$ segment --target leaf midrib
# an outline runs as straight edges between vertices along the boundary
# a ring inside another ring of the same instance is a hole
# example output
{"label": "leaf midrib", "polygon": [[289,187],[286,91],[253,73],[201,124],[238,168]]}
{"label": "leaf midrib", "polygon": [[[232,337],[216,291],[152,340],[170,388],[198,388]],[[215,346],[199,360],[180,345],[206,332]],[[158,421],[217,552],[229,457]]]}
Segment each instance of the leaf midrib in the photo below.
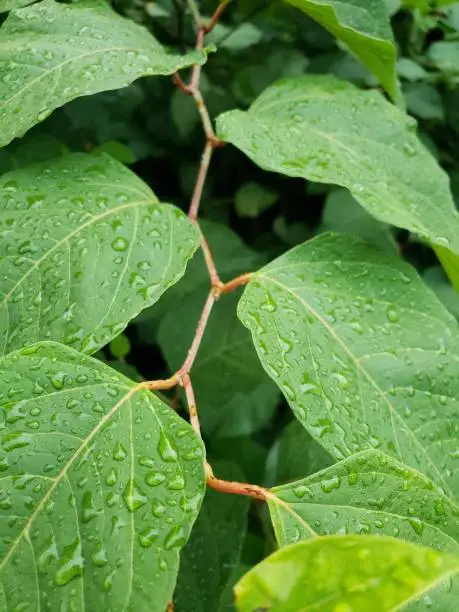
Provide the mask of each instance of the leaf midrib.
{"label": "leaf midrib", "polygon": [[337,333],[321,315],[309,304],[293,291],[288,286],[277,280],[259,272],[254,278],[263,279],[276,285],[291,295],[305,307],[322,325],[330,334],[341,347],[355,365],[356,370],[361,373],[374,389],[387,407],[392,418],[395,417],[397,421],[403,425],[405,430],[411,437],[415,445],[421,452],[438,477],[438,481],[448,493],[450,497],[454,497],[452,492],[443,478],[439,469],[426,452],[424,448],[403,419],[392,405],[387,397],[377,383],[371,376]]}

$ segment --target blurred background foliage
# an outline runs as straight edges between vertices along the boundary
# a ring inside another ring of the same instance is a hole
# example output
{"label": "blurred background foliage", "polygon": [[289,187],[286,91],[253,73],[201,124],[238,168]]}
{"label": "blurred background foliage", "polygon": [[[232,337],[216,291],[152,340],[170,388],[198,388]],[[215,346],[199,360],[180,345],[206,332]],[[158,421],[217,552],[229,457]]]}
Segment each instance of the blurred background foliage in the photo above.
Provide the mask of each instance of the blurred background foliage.
{"label": "blurred background foliage", "polygon": [[[201,205],[202,227],[210,243],[223,281],[254,269],[297,244],[327,230],[357,234],[381,248],[394,251],[411,263],[452,313],[459,318],[459,298],[453,290],[430,247],[408,233],[384,225],[368,215],[346,190],[262,171],[238,150],[228,146],[216,151]],[[330,464],[332,460],[294,419],[277,390],[262,369],[246,329],[238,321],[236,314],[237,294],[225,296],[215,308],[192,374],[208,452],[217,475],[266,485],[279,484],[316,471]],[[66,150],[105,151],[127,165],[151,186],[161,200],[188,209],[204,141],[201,125],[193,101],[174,87],[170,79],[154,78],[139,81],[125,89],[79,98],[51,115],[46,121],[0,152],[1,173],[22,164],[59,155]],[[233,0],[208,40],[217,46],[203,70],[202,90],[212,117],[234,107],[247,108],[263,89],[281,77],[309,73],[330,73],[364,88],[378,87],[370,73],[323,29],[304,14],[280,0]],[[436,8],[434,2],[424,11],[403,9],[399,0],[387,0],[398,48],[398,73],[407,110],[418,120],[420,137],[450,177],[454,198],[459,198],[459,2]],[[177,594],[177,612],[232,610],[231,584],[272,549],[274,542],[263,506],[210,492],[183,560]],[[135,380],[168,377],[183,361],[208,289],[208,278],[201,254],[197,254],[184,278],[157,305],[144,312],[97,356]],[[185,0],[112,0],[114,10],[146,27],[166,46],[184,51],[194,46],[194,26]],[[201,0],[201,13],[209,17],[215,8],[216,0]],[[185,405],[181,397],[168,397],[172,405],[182,412]]]}

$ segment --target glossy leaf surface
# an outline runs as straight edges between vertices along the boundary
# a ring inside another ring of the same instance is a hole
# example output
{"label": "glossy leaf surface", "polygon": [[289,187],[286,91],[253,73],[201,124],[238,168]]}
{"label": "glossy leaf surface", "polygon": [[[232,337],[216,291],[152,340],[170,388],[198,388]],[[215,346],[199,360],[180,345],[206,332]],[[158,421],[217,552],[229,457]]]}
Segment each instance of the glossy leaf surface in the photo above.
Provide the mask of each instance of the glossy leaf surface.
{"label": "glossy leaf surface", "polygon": [[121,164],[109,157],[74,154],[52,161],[5,174],[0,178],[0,189],[3,195],[0,217],[1,254],[0,267],[0,350],[2,354],[39,340],[56,340],[88,352],[93,352],[117,335],[136,314],[159,299],[163,292],[183,275],[187,261],[200,243],[196,230],[180,211],[171,206],[159,204],[155,196],[145,184]]}
{"label": "glossy leaf surface", "polygon": [[366,612],[370,609],[387,610],[393,610],[433,587],[441,580],[459,571],[459,556],[444,553],[387,537],[365,536],[331,536],[300,543],[279,550],[246,574],[236,586],[237,609],[241,612],[252,612],[256,610],[271,610],[275,612],[288,612],[312,609],[322,612],[349,610],[356,612]]}
{"label": "glossy leaf surface", "polygon": [[283,506],[269,501],[270,510],[279,544],[283,546],[310,537],[310,531],[302,527],[305,522],[319,535],[369,534],[394,536],[445,551],[459,553],[459,509],[455,503],[439,491],[429,479],[386,455],[376,451],[365,451],[310,476],[272,489],[275,494],[289,506],[290,512]]}
{"label": "glossy leaf surface", "polygon": [[0,509],[1,546],[0,559],[2,609],[10,611],[21,609],[37,610],[45,604],[51,609],[60,609],[64,604],[69,609],[130,609],[163,612],[172,594],[179,563],[179,550],[185,543],[200,506],[204,491],[203,446],[190,427],[156,397],[96,360],[56,343],[39,343],[7,356],[0,364],[3,387],[0,398],[4,420],[1,443],[2,487]]}
{"label": "glossy leaf surface", "polygon": [[57,3],[52,0],[45,1],[12,12],[0,30],[0,103],[2,110],[2,129],[0,137],[0,146],[7,144],[14,138],[22,135],[35,124],[45,119],[52,111],[79,96],[122,87],[142,76],[172,74],[181,68],[205,61],[205,54],[193,52],[184,56],[168,54],[147,30],[119,16],[104,2],[96,0],[84,0],[70,4]]}
{"label": "glossy leaf surface", "polygon": [[417,138],[415,121],[399,110],[375,91],[361,91],[354,86],[330,76],[308,76],[283,79],[265,90],[246,112],[236,110],[225,113],[218,118],[218,132],[220,138],[235,145],[264,169],[319,182],[336,184],[348,188],[356,200],[374,216],[382,221],[404,228],[421,235],[434,244],[447,247],[459,254],[459,219],[450,193],[448,177]]}
{"label": "glossy leaf surface", "polygon": [[386,2],[378,0],[287,0],[292,4],[306,13],[335,35],[337,39],[345,43],[352,53],[359,58],[380,81],[393,98],[397,92],[396,78],[396,51],[390,24]]}
{"label": "glossy leaf surface", "polygon": [[424,285],[413,269],[396,258],[349,236],[325,234],[288,252],[255,274],[239,303],[239,316],[250,329],[260,358],[267,372],[277,382],[298,419],[335,458],[342,459],[363,450],[376,448],[423,472],[448,492],[459,492],[457,476],[457,429],[459,338],[456,320]]}

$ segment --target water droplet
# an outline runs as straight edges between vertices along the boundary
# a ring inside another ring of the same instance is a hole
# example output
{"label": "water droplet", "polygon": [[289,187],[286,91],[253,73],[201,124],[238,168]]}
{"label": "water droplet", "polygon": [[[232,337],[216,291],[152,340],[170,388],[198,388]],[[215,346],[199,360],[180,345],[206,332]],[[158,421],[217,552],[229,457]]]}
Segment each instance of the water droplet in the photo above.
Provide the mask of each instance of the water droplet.
{"label": "water droplet", "polygon": [[111,245],[114,250],[120,252],[126,251],[129,245],[129,244],[128,240],[122,237],[119,237],[112,241]]}
{"label": "water droplet", "polygon": [[55,581],[58,586],[65,586],[73,579],[83,574],[83,564],[84,562],[81,553],[81,549],[80,540],[78,539],[72,543],[66,547],[65,547],[60,559],[60,565],[55,575]]}
{"label": "water droplet", "polygon": [[180,526],[176,526],[170,530],[165,539],[165,548],[168,550],[179,547],[182,547],[186,542],[186,537],[182,527]]}
{"label": "water droplet", "polygon": [[163,461],[168,462],[175,462],[177,459],[177,453],[172,446],[169,440],[163,430],[161,428],[160,435],[158,446],[158,451]]}
{"label": "water droplet", "polygon": [[142,547],[147,548],[151,547],[159,535],[159,530],[155,528],[148,528],[139,534],[139,541]]}
{"label": "water droplet", "polygon": [[117,442],[113,451],[113,458],[117,461],[122,461],[126,458],[127,454],[127,451],[125,447],[119,442]]}
{"label": "water droplet", "polygon": [[148,500],[147,498],[141,489],[137,487],[133,479],[130,479],[127,484],[124,490],[123,494],[123,498],[125,502],[126,506],[130,512],[135,512],[139,508],[146,504]]}

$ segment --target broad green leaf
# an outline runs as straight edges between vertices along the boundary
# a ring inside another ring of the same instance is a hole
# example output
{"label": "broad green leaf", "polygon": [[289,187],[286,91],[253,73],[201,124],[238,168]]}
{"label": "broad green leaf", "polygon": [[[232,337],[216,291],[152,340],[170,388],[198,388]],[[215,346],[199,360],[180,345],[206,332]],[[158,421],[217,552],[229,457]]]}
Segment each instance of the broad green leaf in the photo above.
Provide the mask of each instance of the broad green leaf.
{"label": "broad green leaf", "polygon": [[[236,428],[230,432],[231,436],[250,433],[265,424],[272,415],[279,400],[278,391],[266,375],[254,350],[250,334],[240,322],[235,314],[239,295],[230,294],[216,304],[210,318],[192,370],[192,377],[201,423],[207,434],[216,434],[219,428],[227,429],[230,420],[236,419]],[[176,371],[182,363],[195,333],[196,325],[204,304],[205,294],[198,288],[168,313],[161,323],[158,334],[158,341],[171,371]],[[237,415],[244,417],[244,422],[237,421]]]}
{"label": "broad green leaf", "polygon": [[291,4],[304,11],[346,44],[350,51],[361,60],[364,65],[378,78],[394,99],[397,93],[396,68],[396,50],[390,25],[387,4],[382,0],[286,0]]}
{"label": "broad green leaf", "polygon": [[3,195],[0,213],[0,354],[5,353],[39,340],[56,340],[88,352],[93,352],[119,334],[129,321],[143,309],[157,301],[164,291],[183,275],[187,262],[200,243],[196,230],[180,211],[169,205],[159,204],[155,196],[145,184],[121,164],[107,156],[74,154],[6,174],[0,178],[0,190]]}
{"label": "broad green leaf", "polygon": [[452,285],[458,294],[459,292],[459,258],[457,254],[453,253],[447,249],[443,247],[437,246],[434,250],[446,273]]}
{"label": "broad green leaf", "polygon": [[[311,528],[319,535],[367,534],[396,536],[402,539],[452,553],[459,553],[459,508],[454,502],[439,491],[428,478],[378,451],[365,451],[309,477],[272,489],[275,495],[287,505],[269,502],[271,516],[279,544],[283,546],[311,537]],[[413,610],[428,610],[434,605],[437,610],[447,611],[459,595],[459,583],[455,578],[452,583],[448,582],[433,591],[427,601],[418,602]]]}
{"label": "broad green leaf", "polygon": [[[247,515],[249,504],[248,498],[226,495],[208,489],[198,518],[194,526],[189,540],[180,555],[180,568],[174,598],[175,612],[216,612],[225,589],[240,558],[247,528]],[[220,478],[241,481],[245,478],[234,464],[213,462],[213,468]]]}
{"label": "broad green leaf", "polygon": [[256,182],[250,181],[242,185],[237,191],[235,195],[235,206],[237,213],[240,217],[256,218],[275,204],[279,196],[276,192]]}
{"label": "broad green leaf", "polygon": [[45,604],[51,610],[59,610],[64,605],[78,612],[89,609],[115,609],[163,612],[172,595],[179,564],[179,550],[185,543],[200,506],[204,491],[203,446],[191,428],[156,397],[96,360],[58,344],[45,342],[34,345],[5,357],[0,364],[3,387],[0,398],[4,420],[1,442],[2,484],[0,510],[0,565],[2,610],[38,610]]}
{"label": "broad green leaf", "polygon": [[370,450],[355,455],[308,477],[272,489],[276,496],[288,505],[289,510],[283,505],[270,501],[269,506],[277,538],[281,547],[311,537],[311,531],[303,526],[308,524],[318,535],[371,534],[389,535],[442,550],[459,553],[459,507],[449,498],[439,491],[428,478],[379,451]]}
{"label": "broad green leaf", "polygon": [[0,137],[0,146],[4,146],[17,136],[21,136],[34,125],[47,117],[52,111],[79,96],[124,87],[141,76],[158,75],[169,75],[180,69],[195,63],[203,63],[206,55],[202,52],[192,52],[184,56],[169,54],[152,36],[147,30],[117,15],[105,2],[96,0],[83,0],[69,4],[58,3],[53,0],[46,0],[28,7],[12,12],[0,30],[0,103],[2,110],[2,131]]}
{"label": "broad green leaf", "polygon": [[355,199],[376,218],[419,234],[431,242],[449,248],[459,254],[459,221],[450,193],[448,178],[415,135],[415,121],[397,109],[375,91],[361,91],[352,85],[328,76],[304,76],[283,80],[268,88],[253,104],[247,112],[236,110],[225,113],[218,118],[218,133],[220,138],[235,145],[262,168],[319,182],[337,184],[350,190]]}
{"label": "broad green leaf", "polygon": [[394,610],[435,587],[437,583],[459,571],[459,555],[451,555],[387,537],[369,536],[330,536],[296,544],[280,549],[246,574],[235,588],[237,607],[240,612],[250,612],[269,609],[275,612],[289,612],[309,609],[323,612],[351,610],[355,612],[367,612],[371,610]]}
{"label": "broad green leaf", "polygon": [[279,385],[296,416],[325,449],[337,459],[348,457],[360,451],[375,448],[424,473],[448,492],[459,493],[459,481],[457,477],[458,443],[455,433],[459,427],[457,416],[458,397],[457,364],[459,360],[459,338],[457,322],[419,278],[413,269],[398,259],[349,236],[325,234],[288,252],[255,274],[245,291],[239,305],[239,317],[251,331],[258,354],[267,372]]}

